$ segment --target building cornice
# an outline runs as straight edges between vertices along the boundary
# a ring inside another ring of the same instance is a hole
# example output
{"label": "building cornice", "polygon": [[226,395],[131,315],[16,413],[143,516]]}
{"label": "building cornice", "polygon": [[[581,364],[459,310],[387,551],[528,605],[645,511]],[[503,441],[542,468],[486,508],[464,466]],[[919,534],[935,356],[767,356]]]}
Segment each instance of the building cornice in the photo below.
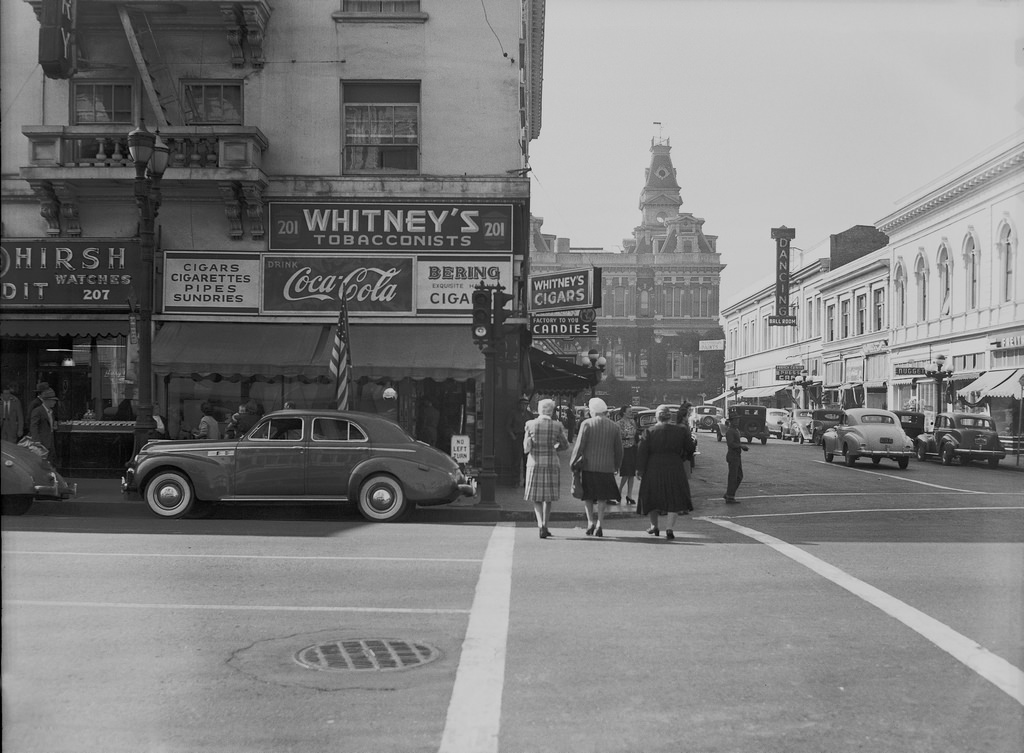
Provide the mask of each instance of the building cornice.
{"label": "building cornice", "polygon": [[1024,141],[1019,140],[1011,146],[981,163],[903,206],[897,211],[878,221],[875,226],[878,230],[891,236],[893,232],[942,208],[951,203],[983,189],[1007,175],[1024,169]]}

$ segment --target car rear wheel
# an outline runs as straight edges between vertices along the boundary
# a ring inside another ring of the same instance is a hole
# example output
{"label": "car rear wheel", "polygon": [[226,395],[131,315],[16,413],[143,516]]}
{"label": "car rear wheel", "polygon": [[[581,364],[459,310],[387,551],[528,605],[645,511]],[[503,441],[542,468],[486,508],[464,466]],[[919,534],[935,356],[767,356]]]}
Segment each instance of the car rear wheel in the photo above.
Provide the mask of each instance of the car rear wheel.
{"label": "car rear wheel", "polygon": [[955,454],[952,445],[947,443],[943,447],[941,453],[941,460],[944,465],[952,465],[954,460]]}
{"label": "car rear wheel", "polygon": [[794,441],[796,441],[801,445],[805,444],[805,439],[802,433],[801,433],[797,439]]}
{"label": "car rear wheel", "polygon": [[907,469],[909,465],[909,458],[901,458],[897,461],[899,469]]}
{"label": "car rear wheel", "polygon": [[196,500],[195,493],[189,478],[182,472],[175,470],[167,470],[158,473],[148,482],[145,488],[144,498],[151,510],[157,515],[164,518],[181,518],[192,510]]}
{"label": "car rear wheel", "polygon": [[828,452],[827,446],[823,442],[822,444],[825,461],[829,463],[833,462],[834,457],[833,453]]}
{"label": "car rear wheel", "polygon": [[364,481],[360,488],[358,496],[358,508],[361,515],[368,520],[375,522],[394,522],[399,520],[407,513],[410,506],[400,483],[394,477],[382,474],[378,474],[370,477]]}
{"label": "car rear wheel", "polygon": [[987,461],[989,466],[994,468],[998,466],[1000,462],[1000,458],[989,458]]}
{"label": "car rear wheel", "polygon": [[882,458],[878,457],[874,457],[873,459],[872,457],[872,464],[876,466],[880,464]]}
{"label": "car rear wheel", "polygon": [[844,447],[844,454],[845,464],[850,467],[854,466],[857,460],[857,455],[853,453],[849,447]]}
{"label": "car rear wheel", "polygon": [[19,516],[25,514],[31,506],[33,499],[32,495],[4,495],[0,500],[0,508],[2,508],[2,514],[7,515]]}

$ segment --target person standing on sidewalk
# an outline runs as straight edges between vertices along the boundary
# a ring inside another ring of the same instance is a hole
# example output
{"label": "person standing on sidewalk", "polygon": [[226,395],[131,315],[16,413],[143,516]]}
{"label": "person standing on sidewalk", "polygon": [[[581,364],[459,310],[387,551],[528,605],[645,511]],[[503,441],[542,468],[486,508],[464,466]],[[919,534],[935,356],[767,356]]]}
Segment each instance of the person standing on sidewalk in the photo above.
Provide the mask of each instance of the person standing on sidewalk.
{"label": "person standing on sidewalk", "polygon": [[[589,401],[588,408],[591,416],[580,424],[578,436],[570,460],[570,468],[580,468],[582,475],[583,500],[588,523],[585,535],[603,537],[603,522],[608,501],[618,498],[619,493],[615,475],[621,465],[623,450],[618,425],[607,417],[608,407],[602,399],[594,397]],[[595,521],[594,509],[595,501],[597,505],[597,516]]]}
{"label": "person standing on sidewalk", "polygon": [[645,431],[640,439],[637,455],[637,470],[641,480],[638,498],[637,513],[649,517],[651,525],[646,533],[659,536],[658,515],[667,515],[666,539],[674,539],[674,526],[678,514],[687,515],[693,508],[691,495],[686,473],[686,466],[690,458],[691,436],[687,425],[673,423],[673,408],[669,405],[659,405],[655,413],[657,423]]}
{"label": "person standing on sidewalk", "polygon": [[726,419],[727,430],[725,435],[727,444],[728,483],[724,499],[727,504],[738,504],[735,495],[743,479],[742,458],[742,452],[748,451],[748,447],[742,445],[740,433],[733,420]]}
{"label": "person standing on sidewalk", "polygon": [[619,497],[625,489],[627,506],[636,504],[632,496],[637,469],[637,458],[638,424],[633,415],[632,406],[626,404],[622,411],[622,416],[617,422],[623,447],[623,459],[618,470],[619,476]]}
{"label": "person standing on sidewalk", "polygon": [[526,456],[523,451],[525,432],[525,424],[537,417],[529,409],[530,400],[523,396],[518,402],[517,407],[510,412],[506,421],[506,432],[510,438],[511,460],[511,470],[514,476],[513,487],[519,487],[521,478],[525,477],[526,461]]}
{"label": "person standing on sidewalk", "polygon": [[524,500],[533,502],[540,538],[550,538],[548,527],[552,503],[557,500],[560,492],[560,462],[557,452],[570,447],[563,424],[553,418],[556,403],[550,399],[541,399],[538,404],[539,415],[525,424],[523,450],[527,457]]}
{"label": "person standing on sidewalk", "polygon": [[2,392],[2,417],[0,417],[0,432],[2,439],[16,444],[24,433],[25,419],[20,399],[14,394],[15,389],[13,385],[4,385]]}

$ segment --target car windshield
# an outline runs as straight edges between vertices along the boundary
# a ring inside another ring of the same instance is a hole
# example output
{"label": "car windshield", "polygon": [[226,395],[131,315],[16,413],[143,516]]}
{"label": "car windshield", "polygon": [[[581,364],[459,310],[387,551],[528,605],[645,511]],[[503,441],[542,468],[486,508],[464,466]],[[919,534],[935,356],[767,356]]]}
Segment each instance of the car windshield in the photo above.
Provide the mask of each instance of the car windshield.
{"label": "car windshield", "polygon": [[881,414],[868,414],[860,417],[861,423],[868,424],[895,424],[893,417]]}
{"label": "car windshield", "polygon": [[994,424],[991,419],[984,417],[963,417],[961,420],[961,425],[965,428],[978,428],[995,430]]}

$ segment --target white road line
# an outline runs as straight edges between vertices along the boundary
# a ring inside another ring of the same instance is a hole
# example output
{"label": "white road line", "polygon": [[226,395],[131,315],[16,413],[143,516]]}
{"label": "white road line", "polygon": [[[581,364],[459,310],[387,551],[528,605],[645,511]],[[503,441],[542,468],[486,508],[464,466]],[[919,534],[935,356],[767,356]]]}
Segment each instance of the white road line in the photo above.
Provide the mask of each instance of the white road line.
{"label": "white road line", "polygon": [[766,534],[722,519],[705,518],[710,522],[746,536],[766,545],[861,598],[918,633],[993,684],[1019,703],[1024,706],[1024,673],[1020,669],[939,621],[884,592],[815,557],[798,547]]}
{"label": "white road line", "polygon": [[514,523],[500,523],[494,528],[485,554],[465,636],[440,746],[439,753],[497,753],[508,633],[515,528]]}
{"label": "white road line", "polygon": [[[838,465],[845,470],[849,470],[901,481],[922,485],[927,487],[968,494],[984,494],[985,492],[967,489],[962,489],[934,484],[905,477],[900,475],[889,473],[882,473],[854,467],[853,468],[843,465]],[[814,462],[824,465],[831,465],[822,460],[815,460]]]}
{"label": "white road line", "polygon": [[895,513],[907,512],[918,513],[922,512],[981,511],[987,512],[1012,510],[1019,511],[1024,510],[1024,506],[1017,506],[995,507],[985,506],[987,507],[947,507],[925,508],[886,508],[864,509],[829,510],[776,513],[748,514],[733,515],[728,518],[733,520],[751,518],[800,516],[866,513]]}
{"label": "white road line", "polygon": [[107,602],[25,600],[4,600],[4,606],[27,606],[69,608],[105,608],[178,610],[239,611],[253,611],[314,612],[383,613],[406,614],[468,614],[467,609],[360,607],[316,606],[262,605],[190,604],[127,603]]}
{"label": "white road line", "polygon": [[224,554],[168,553],[120,552],[77,552],[55,551],[15,550],[4,549],[4,554],[72,556],[162,558],[253,559],[281,560],[326,561],[364,561],[387,562],[426,562],[449,563],[479,563],[483,561],[479,558],[429,558],[362,556],[323,556]]}

